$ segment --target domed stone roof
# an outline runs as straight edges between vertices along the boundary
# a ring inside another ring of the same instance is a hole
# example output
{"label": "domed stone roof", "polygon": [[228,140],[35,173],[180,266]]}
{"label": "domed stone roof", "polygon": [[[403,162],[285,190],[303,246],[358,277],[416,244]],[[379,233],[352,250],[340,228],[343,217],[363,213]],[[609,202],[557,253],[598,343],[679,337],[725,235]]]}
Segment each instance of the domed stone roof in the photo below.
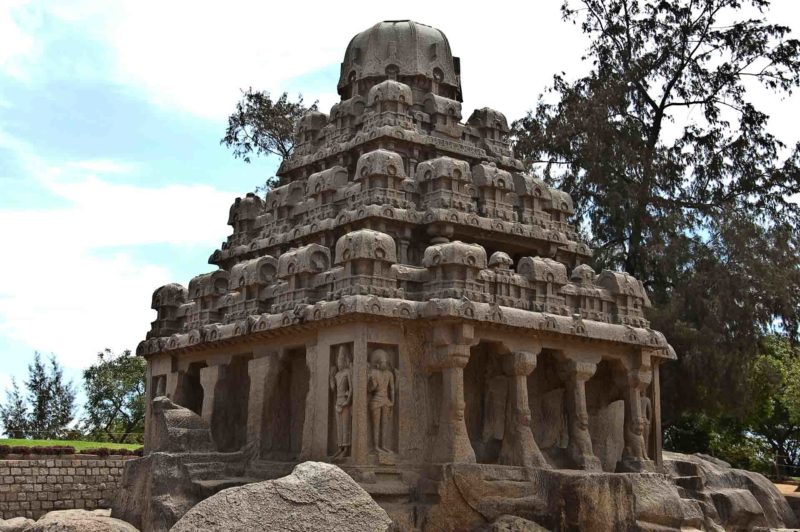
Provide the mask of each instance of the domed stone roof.
{"label": "domed stone roof", "polygon": [[453,58],[447,37],[438,29],[408,20],[397,20],[380,22],[353,37],[348,46],[341,67],[340,79],[337,86],[339,94],[348,99],[352,93],[350,87],[353,82],[368,78],[384,79],[423,76],[439,83],[453,88],[461,101],[459,58]]}

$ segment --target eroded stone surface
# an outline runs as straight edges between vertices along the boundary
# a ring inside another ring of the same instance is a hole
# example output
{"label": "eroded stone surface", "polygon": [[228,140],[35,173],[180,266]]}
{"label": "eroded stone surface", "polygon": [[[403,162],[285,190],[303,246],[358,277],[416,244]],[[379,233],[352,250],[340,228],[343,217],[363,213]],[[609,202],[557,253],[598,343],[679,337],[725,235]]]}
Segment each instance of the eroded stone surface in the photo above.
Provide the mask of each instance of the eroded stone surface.
{"label": "eroded stone surface", "polygon": [[[547,527],[588,530],[647,530],[789,523],[790,516],[758,477],[750,477],[701,459],[674,459],[675,479],[662,473],[659,367],[676,356],[663,335],[650,329],[644,313],[650,303],[642,283],[625,273],[594,270],[586,264],[592,253],[568,221],[575,211],[571,197],[527,173],[511,151],[508,122],[500,112],[484,106],[462,121],[460,68],[442,31],[409,21],[385,21],[358,34],[347,47],[337,88],[342,99],[327,114],[312,110],[295,125],[295,152],[280,165],[279,184],[262,198],[252,193],[236,199],[229,212],[230,236],[209,259],[217,270],[194,277],[186,288],[173,283],[155,290],[151,305],[158,315],[137,352],[148,360],[147,457],[129,466],[114,512],[147,530],[166,530],[198,502],[226,488],[284,476],[301,461],[335,462],[390,514],[399,530],[460,530],[488,525],[511,514]],[[276,480],[263,486],[282,503],[294,496],[304,505],[309,493]]]}
{"label": "eroded stone surface", "polygon": [[88,511],[87,510],[65,510],[49,512],[29,527],[25,528],[25,532],[137,532],[136,528],[124,521],[108,516],[106,511]]}
{"label": "eroded stone surface", "polygon": [[4,520],[0,518],[0,532],[21,532],[36,522],[34,520],[23,517],[15,517],[17,518],[8,519]]}
{"label": "eroded stone surface", "polygon": [[334,465],[314,462],[306,462],[297,466],[291,475],[274,480],[227,489],[205,500],[190,510],[171,530],[175,532],[193,532],[197,530],[216,531],[240,531],[265,530],[306,531],[378,532],[388,530],[391,520],[384,510],[348,475]]}

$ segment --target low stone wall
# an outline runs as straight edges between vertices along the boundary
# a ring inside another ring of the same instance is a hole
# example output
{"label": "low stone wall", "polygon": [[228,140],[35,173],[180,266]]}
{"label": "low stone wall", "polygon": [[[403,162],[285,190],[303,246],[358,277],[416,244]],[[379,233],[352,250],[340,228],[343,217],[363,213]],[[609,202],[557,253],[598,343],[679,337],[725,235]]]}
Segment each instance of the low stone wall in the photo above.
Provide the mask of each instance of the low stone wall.
{"label": "low stone wall", "polygon": [[125,461],[131,457],[102,457],[81,456],[67,457],[63,456],[53,457],[38,456],[30,459],[12,459],[0,460],[0,518],[5,519],[22,516],[36,519],[49,511],[64,509],[87,509],[106,508],[110,506],[120,484]]}

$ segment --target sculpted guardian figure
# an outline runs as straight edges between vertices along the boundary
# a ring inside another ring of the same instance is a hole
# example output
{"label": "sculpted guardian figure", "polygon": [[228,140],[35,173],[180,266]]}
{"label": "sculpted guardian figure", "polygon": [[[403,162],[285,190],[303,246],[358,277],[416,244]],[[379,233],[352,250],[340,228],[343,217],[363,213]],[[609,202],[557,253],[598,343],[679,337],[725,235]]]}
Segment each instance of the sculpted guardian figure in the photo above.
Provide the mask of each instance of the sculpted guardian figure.
{"label": "sculpted guardian figure", "polygon": [[331,368],[330,387],[336,397],[335,408],[336,414],[338,450],[333,458],[342,458],[349,455],[351,444],[351,426],[352,414],[351,410],[352,400],[352,371],[350,365],[350,357],[348,345],[343,345],[338,348],[336,366]]}
{"label": "sculpted guardian figure", "polygon": [[395,377],[389,362],[389,355],[384,349],[375,349],[372,354],[371,360],[372,364],[368,378],[368,390],[369,398],[368,405],[372,426],[374,449],[379,452],[391,452],[388,448],[392,414],[395,396]]}

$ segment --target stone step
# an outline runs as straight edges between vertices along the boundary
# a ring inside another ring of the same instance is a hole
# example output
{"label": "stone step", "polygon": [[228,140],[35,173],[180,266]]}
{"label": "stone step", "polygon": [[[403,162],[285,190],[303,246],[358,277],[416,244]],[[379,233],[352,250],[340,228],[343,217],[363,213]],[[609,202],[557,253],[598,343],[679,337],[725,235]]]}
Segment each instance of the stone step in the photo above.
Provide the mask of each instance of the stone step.
{"label": "stone step", "polygon": [[677,477],[673,477],[673,480],[676,485],[688,491],[700,491],[704,489],[704,486],[702,478],[698,476],[681,476]]}
{"label": "stone step", "polygon": [[526,481],[504,480],[486,480],[487,487],[486,492],[501,497],[513,499],[523,499],[531,496],[536,491],[535,486],[531,483]]}
{"label": "stone step", "polygon": [[486,515],[500,515],[504,514],[515,515],[529,519],[536,519],[536,517],[547,513],[546,502],[539,496],[530,495],[522,497],[508,497],[500,495],[494,495],[481,498],[477,506],[476,510]]}
{"label": "stone step", "polygon": [[225,476],[226,464],[218,462],[198,462],[196,463],[187,463],[185,466],[193,480],[207,480],[219,478]]}

